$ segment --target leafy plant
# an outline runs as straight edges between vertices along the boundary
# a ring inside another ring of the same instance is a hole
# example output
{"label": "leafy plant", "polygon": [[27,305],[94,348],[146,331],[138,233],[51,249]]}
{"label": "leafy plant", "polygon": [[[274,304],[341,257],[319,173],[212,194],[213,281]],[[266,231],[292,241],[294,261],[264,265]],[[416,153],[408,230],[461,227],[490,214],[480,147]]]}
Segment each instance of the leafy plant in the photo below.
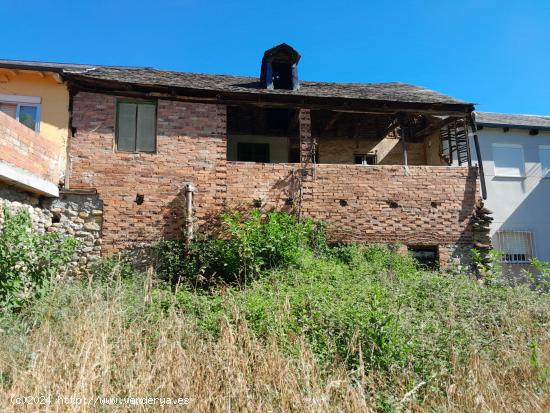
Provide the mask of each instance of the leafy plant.
{"label": "leafy plant", "polygon": [[503,253],[496,250],[491,250],[485,254],[475,248],[471,249],[473,263],[480,278],[482,278],[486,284],[491,285],[501,284],[503,280],[502,275],[502,263]]}
{"label": "leafy plant", "polygon": [[530,263],[534,271],[524,270],[524,274],[531,283],[532,287],[536,290],[542,291],[546,291],[546,292],[550,290],[550,263],[541,260],[537,258],[531,258]]}
{"label": "leafy plant", "polygon": [[19,307],[28,301],[44,293],[53,279],[71,259],[77,247],[77,242],[74,238],[62,236],[56,232],[41,234],[32,231],[31,219],[27,210],[21,210],[15,214],[11,213],[9,209],[3,208],[4,222],[0,231],[0,307],[13,309]]}
{"label": "leafy plant", "polygon": [[157,271],[165,279],[174,283],[185,281],[190,282],[194,285],[211,285],[221,281],[231,283],[246,284],[266,269],[297,265],[304,253],[323,250],[327,246],[322,225],[315,225],[312,220],[298,221],[292,215],[276,212],[263,215],[260,210],[254,209],[246,216],[237,212],[227,213],[222,216],[223,227],[219,238],[215,239],[200,233],[188,248],[182,241],[163,241],[156,246],[157,260]]}

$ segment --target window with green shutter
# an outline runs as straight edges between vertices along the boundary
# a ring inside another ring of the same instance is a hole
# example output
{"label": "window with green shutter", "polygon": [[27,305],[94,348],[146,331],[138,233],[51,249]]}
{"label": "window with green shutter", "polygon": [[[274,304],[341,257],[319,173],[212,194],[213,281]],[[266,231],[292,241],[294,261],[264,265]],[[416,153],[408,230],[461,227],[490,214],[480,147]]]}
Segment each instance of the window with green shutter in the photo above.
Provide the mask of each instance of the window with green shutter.
{"label": "window with green shutter", "polygon": [[156,152],[156,103],[149,101],[140,101],[118,100],[117,105],[116,132],[116,145],[118,151],[133,152]]}

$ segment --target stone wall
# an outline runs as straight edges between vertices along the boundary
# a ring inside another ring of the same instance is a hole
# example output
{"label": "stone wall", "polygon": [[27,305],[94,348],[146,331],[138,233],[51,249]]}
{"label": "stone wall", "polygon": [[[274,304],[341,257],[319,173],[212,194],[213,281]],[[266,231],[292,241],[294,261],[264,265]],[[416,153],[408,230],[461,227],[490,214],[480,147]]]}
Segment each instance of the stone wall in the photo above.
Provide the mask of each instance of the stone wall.
{"label": "stone wall", "polygon": [[33,229],[41,233],[50,232],[56,232],[74,237],[80,241],[79,246],[69,266],[76,273],[80,272],[101,255],[101,248],[102,204],[96,194],[90,192],[74,193],[61,193],[59,198],[47,198],[23,191],[12,186],[0,184],[0,228],[4,218],[4,207],[14,213],[21,210],[26,210],[31,217]]}

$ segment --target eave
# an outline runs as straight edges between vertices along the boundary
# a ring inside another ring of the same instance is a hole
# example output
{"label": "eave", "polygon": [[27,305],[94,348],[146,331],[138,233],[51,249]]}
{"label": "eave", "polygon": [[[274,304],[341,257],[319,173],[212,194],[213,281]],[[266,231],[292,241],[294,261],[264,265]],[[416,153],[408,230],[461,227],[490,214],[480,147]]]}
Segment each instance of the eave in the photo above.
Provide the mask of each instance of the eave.
{"label": "eave", "polygon": [[262,106],[279,106],[352,112],[379,113],[411,112],[445,116],[460,117],[469,116],[474,109],[474,104],[427,103],[421,102],[401,102],[382,100],[359,99],[335,97],[321,97],[287,94],[240,92],[231,92],[205,89],[174,87],[129,83],[95,79],[75,74],[65,74],[64,77],[68,80],[69,88],[72,92],[82,91],[134,97],[160,98],[169,100],[230,105],[251,104]]}

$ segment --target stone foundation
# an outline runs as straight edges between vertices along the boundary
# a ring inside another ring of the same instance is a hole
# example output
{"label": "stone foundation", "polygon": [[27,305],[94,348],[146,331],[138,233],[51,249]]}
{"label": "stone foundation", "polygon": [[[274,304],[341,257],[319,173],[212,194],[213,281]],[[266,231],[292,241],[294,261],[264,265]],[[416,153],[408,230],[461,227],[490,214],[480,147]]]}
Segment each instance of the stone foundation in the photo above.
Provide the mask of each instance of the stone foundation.
{"label": "stone foundation", "polygon": [[59,198],[47,198],[32,194],[4,184],[0,184],[0,227],[3,222],[3,214],[4,208],[8,208],[11,212],[15,213],[20,210],[27,210],[31,216],[33,230],[41,233],[50,232],[58,232],[62,234],[72,236],[79,240],[80,244],[69,266],[74,273],[78,274],[100,256],[102,243],[101,234],[103,215],[103,206],[97,195],[91,191],[69,192],[62,192]]}

